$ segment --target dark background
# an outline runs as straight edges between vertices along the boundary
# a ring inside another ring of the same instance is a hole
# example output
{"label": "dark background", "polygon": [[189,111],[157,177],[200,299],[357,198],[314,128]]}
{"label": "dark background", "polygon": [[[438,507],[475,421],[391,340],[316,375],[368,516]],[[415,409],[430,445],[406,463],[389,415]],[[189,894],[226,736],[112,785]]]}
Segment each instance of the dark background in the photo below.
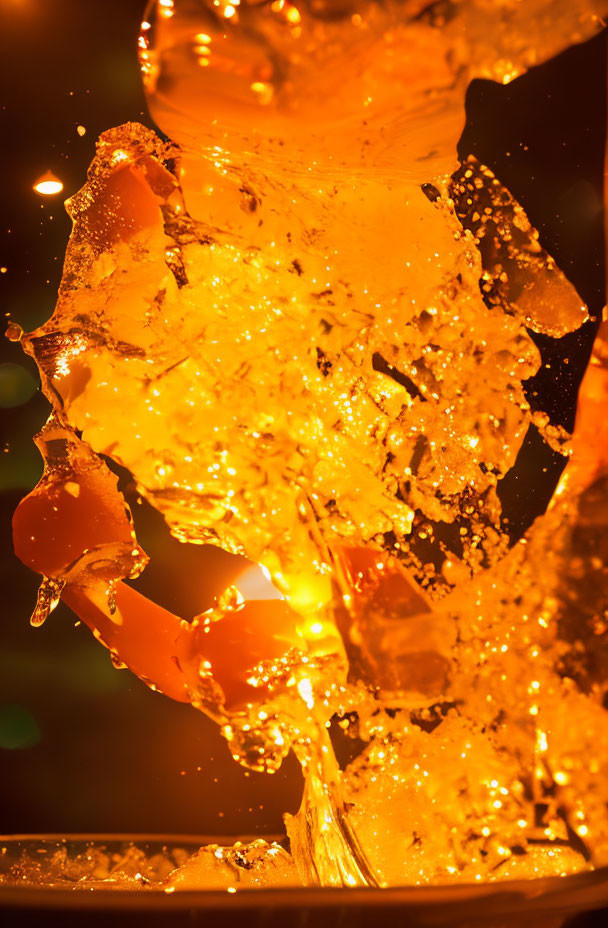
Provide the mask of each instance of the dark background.
{"label": "dark background", "polygon": [[[12,556],[9,519],[19,499],[36,483],[42,467],[31,438],[47,416],[48,404],[38,391],[36,370],[16,346],[0,338],[0,372],[0,545],[0,832],[90,832],[249,833],[281,831],[281,812],[298,807],[300,778],[291,760],[276,777],[249,774],[233,763],[215,725],[191,709],[152,692],[126,671],[114,671],[107,653],[61,604],[42,629],[32,629],[27,622],[35,599],[37,579]],[[150,125],[139,80],[135,48],[144,0],[0,0],[0,122],[1,152],[0,279],[1,312],[30,330],[52,314],[70,225],[61,201],[82,186],[99,132],[131,119]],[[505,87],[479,81],[473,84],[468,95],[468,122],[461,144],[461,155],[472,153],[493,168],[526,209],[546,245],[595,314],[600,312],[604,297],[602,211],[602,183],[605,128],[605,39],[601,35]],[[528,391],[533,402],[550,410],[554,421],[571,427],[576,388],[591,346],[593,325],[559,344],[540,338],[546,365]],[[518,535],[549,498],[563,462],[531,435],[515,470],[500,488],[514,535]],[[180,565],[159,520],[150,516],[143,527],[143,546],[167,553],[159,575],[169,596],[193,570],[205,575],[201,552]],[[36,179],[49,168],[63,180],[64,192],[56,198],[42,198],[31,190]],[[78,124],[87,128],[83,138],[76,131]]]}

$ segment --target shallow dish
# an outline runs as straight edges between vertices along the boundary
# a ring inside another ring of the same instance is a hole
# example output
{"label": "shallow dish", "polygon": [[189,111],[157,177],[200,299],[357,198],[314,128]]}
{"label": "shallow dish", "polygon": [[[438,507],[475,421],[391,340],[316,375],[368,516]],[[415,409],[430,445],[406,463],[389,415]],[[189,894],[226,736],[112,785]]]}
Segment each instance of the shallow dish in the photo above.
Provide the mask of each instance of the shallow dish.
{"label": "shallow dish", "polygon": [[[233,844],[234,836],[72,835],[25,835],[0,837],[0,925],[103,926],[138,928],[237,925],[252,928],[292,925],[320,928],[377,928],[379,920],[394,926],[412,926],[508,928],[555,928],[568,924],[582,927],[608,924],[608,867],[569,876],[480,884],[391,888],[382,890],[293,888],[214,890],[166,892],[159,885],[172,861],[185,860],[206,843]],[[145,866],[158,869],[159,882],[150,878],[144,888],[120,888],[108,878],[99,879],[99,856],[124,861],[130,852],[136,852]],[[66,866],[57,865],[58,853]]]}

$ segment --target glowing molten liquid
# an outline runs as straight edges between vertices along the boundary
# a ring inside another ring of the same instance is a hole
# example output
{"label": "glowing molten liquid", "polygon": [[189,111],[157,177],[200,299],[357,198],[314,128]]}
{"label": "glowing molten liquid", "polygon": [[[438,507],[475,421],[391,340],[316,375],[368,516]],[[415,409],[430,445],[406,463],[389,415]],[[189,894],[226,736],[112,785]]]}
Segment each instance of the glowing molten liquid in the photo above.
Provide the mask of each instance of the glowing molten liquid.
{"label": "glowing molten liquid", "polygon": [[[39,441],[47,464],[45,478],[15,514],[15,546],[21,558],[47,577],[35,617],[39,623],[61,594],[121,662],[176,699],[188,699],[220,721],[236,760],[271,773],[293,747],[307,781],[301,811],[287,823],[300,880],[330,885],[398,884],[560,873],[608,859],[606,680],[606,596],[601,537],[608,520],[601,350],[585,382],[571,460],[550,511],[511,550],[502,526],[496,483],[510,470],[530,427],[567,454],[567,437],[528,407],[522,384],[541,363],[529,330],[560,338],[586,321],[586,307],[543,249],[518,204],[483,165],[454,161],[467,83],[476,74],[506,81],[594,29],[602,3],[459,3],[449,14],[423,2],[357,6],[326,0],[298,6],[284,0],[263,5],[162,1],[150,7],[139,42],[152,115],[179,148],[132,124],[103,134],[87,185],[68,204],[75,224],[55,316],[22,342],[38,362],[55,413]],[[213,543],[263,566],[255,592],[239,579],[211,612],[184,623],[122,583],[146,565],[102,453],[131,470],[141,494],[163,513],[174,535],[187,543]],[[325,724],[333,717],[368,745],[344,772],[338,769]],[[174,876],[174,885],[194,886],[206,869],[200,861]]]}

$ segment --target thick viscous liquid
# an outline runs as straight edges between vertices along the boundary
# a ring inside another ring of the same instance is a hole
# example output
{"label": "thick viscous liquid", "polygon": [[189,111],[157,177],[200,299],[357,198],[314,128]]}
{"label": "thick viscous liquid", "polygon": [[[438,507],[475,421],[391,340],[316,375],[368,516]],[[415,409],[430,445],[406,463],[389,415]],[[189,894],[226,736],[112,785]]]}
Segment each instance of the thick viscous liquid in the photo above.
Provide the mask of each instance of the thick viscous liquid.
{"label": "thick viscous liquid", "polygon": [[[529,330],[560,339],[588,318],[578,295],[542,248],[524,213],[491,172],[472,160],[459,167],[455,155],[468,79],[479,74],[505,81],[596,29],[602,3],[385,3],[231,4],[160,0],[150,6],[139,37],[142,68],[152,115],[176,146],[133,124],[103,134],[87,186],[69,203],[75,223],[56,314],[22,341],[41,366],[45,388],[65,428],[132,471],[140,493],[162,512],[175,536],[188,543],[213,543],[262,565],[298,619],[284,657],[251,668],[246,683],[260,694],[232,708],[214,679],[213,660],[201,662],[190,682],[192,702],[219,720],[236,760],[272,772],[292,746],[306,775],[302,809],[286,823],[299,881],[329,885],[394,885],[562,873],[607,860],[605,685],[608,669],[598,646],[606,600],[602,566],[588,539],[608,522],[601,453],[561,484],[552,507],[512,549],[504,531],[496,486],[513,465],[529,428],[567,455],[567,436],[529,408],[522,385],[541,363]],[[326,726],[332,717],[366,745],[344,772],[337,767]],[[168,880],[175,886],[205,885],[208,851]],[[243,607],[237,596],[200,622],[224,621]],[[278,853],[255,848],[249,852],[275,866]],[[584,613],[576,635],[571,628],[572,602]],[[575,436],[572,462],[585,456]],[[588,495],[599,501],[590,516]]]}

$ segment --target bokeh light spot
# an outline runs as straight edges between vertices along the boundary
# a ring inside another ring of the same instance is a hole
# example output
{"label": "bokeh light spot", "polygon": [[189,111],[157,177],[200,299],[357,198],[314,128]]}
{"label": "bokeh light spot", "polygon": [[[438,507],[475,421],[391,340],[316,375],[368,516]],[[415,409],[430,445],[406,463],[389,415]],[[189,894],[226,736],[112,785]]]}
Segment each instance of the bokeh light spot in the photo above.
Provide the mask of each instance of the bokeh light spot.
{"label": "bokeh light spot", "polygon": [[34,717],[25,707],[14,705],[0,706],[0,748],[8,750],[16,750],[29,748],[38,744],[41,739],[40,729]]}
{"label": "bokeh light spot", "polygon": [[37,179],[33,186],[34,191],[44,196],[55,195],[59,193],[63,190],[63,182],[51,172],[48,171]]}
{"label": "bokeh light spot", "polygon": [[30,373],[21,365],[8,362],[0,364],[0,408],[11,408],[25,404],[34,394],[37,389],[37,383]]}

